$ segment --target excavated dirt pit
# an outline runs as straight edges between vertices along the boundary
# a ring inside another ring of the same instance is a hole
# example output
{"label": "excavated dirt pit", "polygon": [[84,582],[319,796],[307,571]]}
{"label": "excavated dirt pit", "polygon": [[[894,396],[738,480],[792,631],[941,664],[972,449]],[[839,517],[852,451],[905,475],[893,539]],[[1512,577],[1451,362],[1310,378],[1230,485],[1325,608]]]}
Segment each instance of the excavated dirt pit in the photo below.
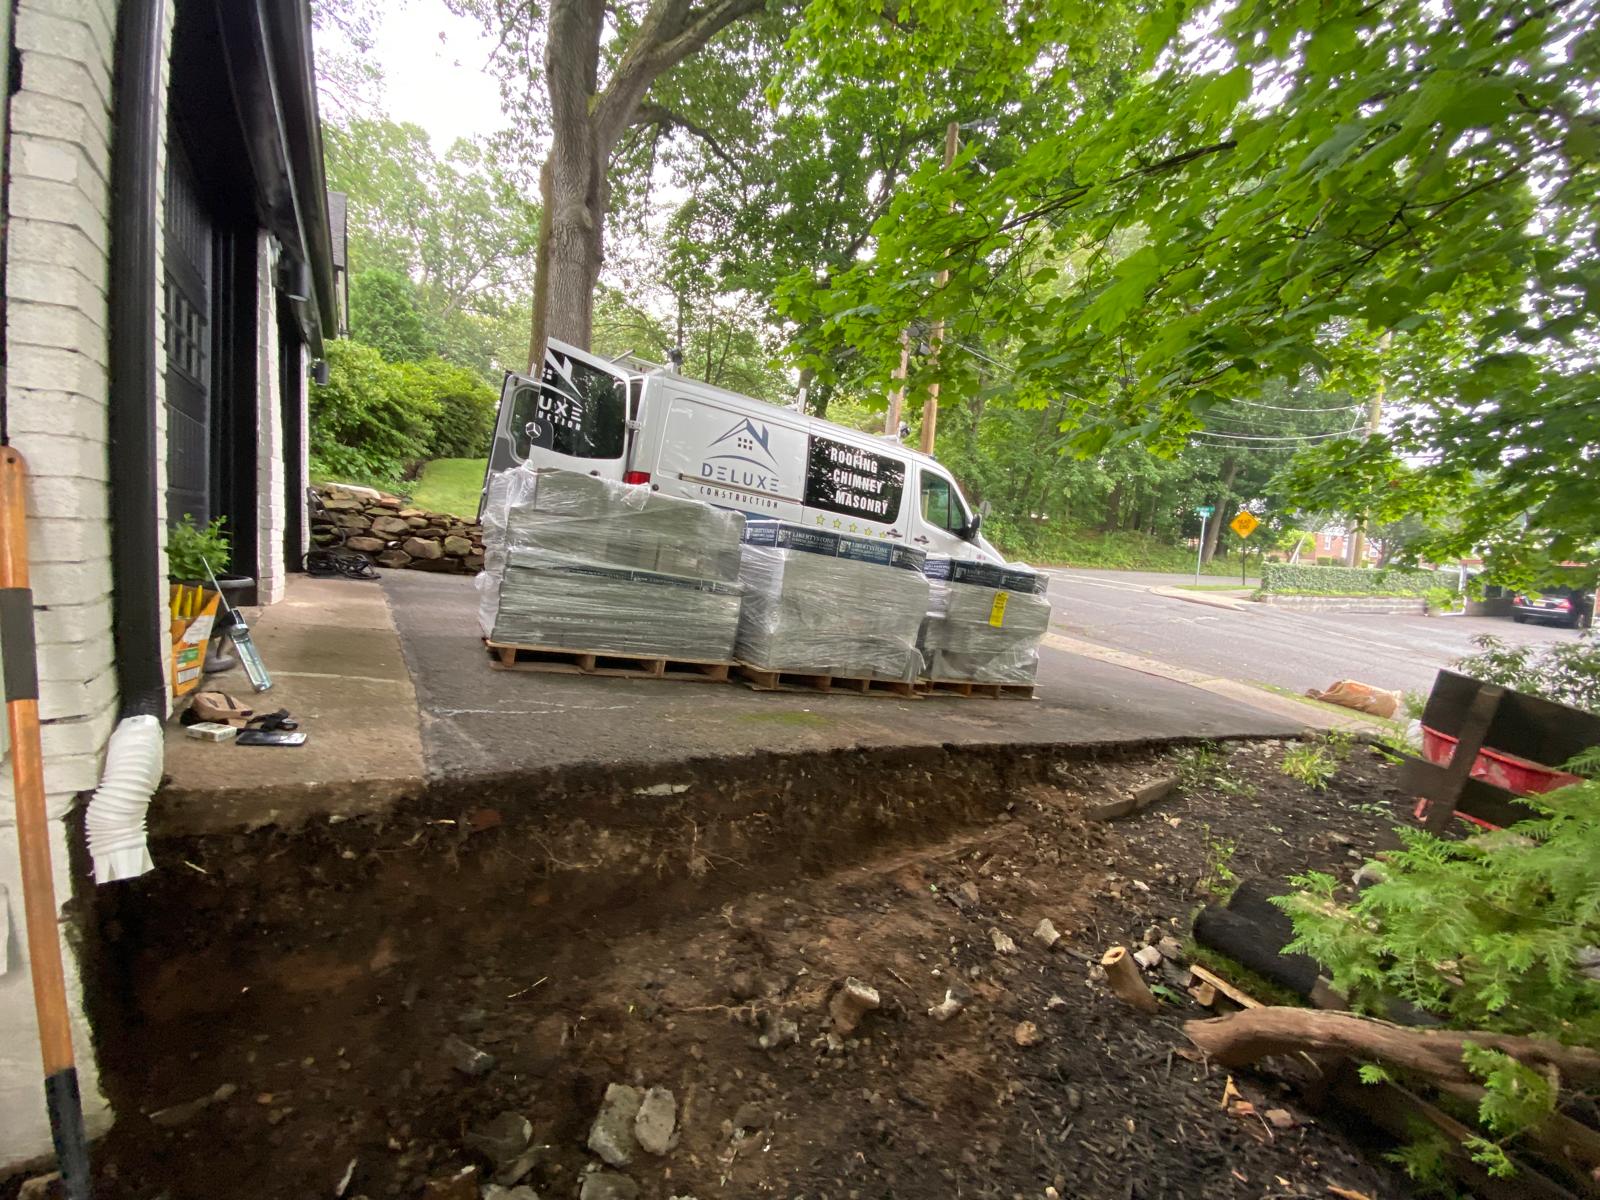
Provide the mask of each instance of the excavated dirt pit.
{"label": "excavated dirt pit", "polygon": [[[1046,1197],[1326,1197],[1337,1186],[1375,1197],[1401,1194],[1341,1132],[1302,1110],[1274,1076],[1242,1075],[1235,1081],[1259,1108],[1289,1110],[1289,1128],[1224,1111],[1224,1075],[1184,1056],[1183,1019],[1207,1014],[1174,985],[1159,1016],[1140,1016],[1111,998],[1092,963],[1113,942],[1141,946],[1149,929],[1183,938],[1202,877],[1328,869],[1348,876],[1405,815],[1390,769],[1368,748],[1352,748],[1329,790],[1316,793],[1279,772],[1283,742],[1226,747],[1177,794],[1123,821],[1089,823],[1082,808],[1175,770],[1180,750],[1061,757],[1010,749],[838,753],[682,770],[463,785],[389,817],[158,844],[158,873],[96,895],[96,912],[83,914],[102,1075],[119,1120],[96,1154],[99,1196],[155,1199],[361,1196],[474,1200],[496,1173],[495,1155],[474,1135],[504,1112],[528,1118],[538,1150],[509,1172],[543,1197],[680,1197]],[[601,1163],[585,1144],[609,1083],[669,1088],[677,1105],[676,1144],[659,1156],[637,1148],[618,1174],[588,1178]],[[835,1036],[826,1002],[849,975],[877,988],[882,1002],[847,1039]],[[941,1023],[926,1012],[953,987],[967,998],[962,1013]],[[1064,935],[1052,951],[1031,937],[1043,917]],[[465,1045],[494,1059],[481,1074],[468,1074]],[[1039,1040],[1019,1045],[1020,1022],[1033,1022]]]}

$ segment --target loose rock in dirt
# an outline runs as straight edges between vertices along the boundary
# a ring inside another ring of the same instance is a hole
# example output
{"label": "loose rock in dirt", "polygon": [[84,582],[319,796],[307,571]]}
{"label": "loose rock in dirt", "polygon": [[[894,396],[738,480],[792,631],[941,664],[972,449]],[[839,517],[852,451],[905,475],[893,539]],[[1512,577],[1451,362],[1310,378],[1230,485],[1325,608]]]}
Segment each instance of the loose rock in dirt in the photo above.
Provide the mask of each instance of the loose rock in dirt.
{"label": "loose rock in dirt", "polygon": [[580,1200],[636,1200],[639,1195],[639,1186],[630,1176],[608,1171],[597,1171],[585,1176],[582,1182],[580,1193]]}
{"label": "loose rock in dirt", "polygon": [[879,1009],[881,1001],[876,989],[853,977],[848,977],[830,999],[829,1010],[836,1031],[842,1036],[850,1036],[856,1029],[868,1011]]}
{"label": "loose rock in dirt", "polygon": [[519,1113],[506,1111],[466,1134],[464,1140],[469,1147],[481,1153],[498,1168],[503,1167],[523,1154],[531,1141],[533,1132],[531,1123]]}
{"label": "loose rock in dirt", "polygon": [[1047,949],[1053,949],[1055,945],[1060,939],[1061,935],[1049,919],[1045,918],[1041,920],[1033,932],[1033,938]]}
{"label": "loose rock in dirt", "polygon": [[[626,1085],[613,1083],[607,1087],[602,1106],[591,1128],[587,1141],[588,1148],[611,1166],[629,1165],[638,1146],[634,1131],[635,1123],[645,1096],[639,1089]],[[589,1195],[585,1185],[585,1196]]]}
{"label": "loose rock in dirt", "polygon": [[445,1039],[442,1049],[446,1059],[455,1070],[470,1077],[482,1077],[494,1069],[497,1061],[494,1056],[473,1046],[458,1036],[452,1035]]}
{"label": "loose rock in dirt", "polygon": [[1014,940],[1007,934],[997,928],[991,928],[990,936],[995,952],[999,954],[1014,954],[1017,950]]}
{"label": "loose rock in dirt", "polygon": [[664,1088],[651,1086],[644,1095],[634,1120],[634,1132],[638,1145],[652,1155],[664,1155],[675,1145],[677,1107],[673,1092]]}
{"label": "loose rock in dirt", "polygon": [[1016,1026],[1013,1032],[1013,1039],[1018,1046],[1026,1048],[1034,1046],[1043,1041],[1043,1035],[1035,1023],[1028,1021],[1023,1021]]}

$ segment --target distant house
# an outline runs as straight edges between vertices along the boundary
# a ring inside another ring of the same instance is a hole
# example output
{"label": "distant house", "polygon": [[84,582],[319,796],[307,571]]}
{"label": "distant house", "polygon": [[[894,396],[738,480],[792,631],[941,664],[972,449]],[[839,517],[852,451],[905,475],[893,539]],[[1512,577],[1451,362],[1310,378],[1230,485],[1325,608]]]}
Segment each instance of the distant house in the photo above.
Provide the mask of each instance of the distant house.
{"label": "distant house", "polygon": [[[343,318],[334,265],[342,256],[325,187],[308,0],[18,0],[0,7],[0,35],[6,44],[5,179],[3,430],[31,467],[28,506],[47,789],[55,822],[58,891],[64,901],[71,885],[60,818],[98,778],[106,740],[121,715],[169,712],[166,529],[183,514],[225,520],[234,540],[234,569],[257,579],[255,600],[275,602],[305,552],[307,377]],[[8,971],[0,960],[0,1168],[50,1153],[28,970],[14,943]],[[0,825],[0,935],[22,936],[10,771],[6,762]],[[91,1132],[110,1123],[80,1012],[76,1029],[80,1075]],[[68,954],[69,987],[77,1000],[77,965]]]}

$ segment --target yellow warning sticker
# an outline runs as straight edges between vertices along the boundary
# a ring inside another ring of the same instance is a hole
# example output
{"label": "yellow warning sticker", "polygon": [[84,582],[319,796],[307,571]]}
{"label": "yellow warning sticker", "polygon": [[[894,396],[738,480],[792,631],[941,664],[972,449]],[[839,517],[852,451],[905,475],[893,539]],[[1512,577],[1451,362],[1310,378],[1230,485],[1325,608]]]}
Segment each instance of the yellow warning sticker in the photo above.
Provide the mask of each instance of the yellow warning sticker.
{"label": "yellow warning sticker", "polygon": [[989,617],[989,624],[994,627],[1002,627],[1004,616],[1008,600],[1008,593],[1004,591],[997,591],[993,600]]}

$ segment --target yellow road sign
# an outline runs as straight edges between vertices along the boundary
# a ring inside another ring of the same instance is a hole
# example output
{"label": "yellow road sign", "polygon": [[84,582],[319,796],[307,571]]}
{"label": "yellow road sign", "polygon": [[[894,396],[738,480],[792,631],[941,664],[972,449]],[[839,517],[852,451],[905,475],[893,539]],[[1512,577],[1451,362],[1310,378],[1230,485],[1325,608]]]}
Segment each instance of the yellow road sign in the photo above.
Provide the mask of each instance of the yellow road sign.
{"label": "yellow road sign", "polygon": [[1242,509],[1230,523],[1230,528],[1241,537],[1248,538],[1260,525],[1259,519],[1249,512]]}

